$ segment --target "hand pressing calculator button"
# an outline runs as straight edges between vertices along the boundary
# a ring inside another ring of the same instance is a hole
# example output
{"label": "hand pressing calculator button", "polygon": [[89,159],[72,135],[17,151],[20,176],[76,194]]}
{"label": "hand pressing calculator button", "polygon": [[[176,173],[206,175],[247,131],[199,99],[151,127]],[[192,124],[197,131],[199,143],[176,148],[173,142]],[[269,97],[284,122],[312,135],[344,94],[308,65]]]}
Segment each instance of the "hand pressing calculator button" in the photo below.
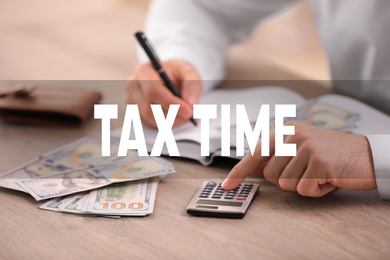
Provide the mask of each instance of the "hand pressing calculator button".
{"label": "hand pressing calculator button", "polygon": [[187,213],[189,214],[201,216],[224,217],[231,218],[243,218],[245,215],[252,201],[257,193],[259,188],[259,184],[245,183],[240,184],[238,187],[230,191],[226,191],[221,187],[221,183],[210,181],[205,181],[198,190],[187,207]]}

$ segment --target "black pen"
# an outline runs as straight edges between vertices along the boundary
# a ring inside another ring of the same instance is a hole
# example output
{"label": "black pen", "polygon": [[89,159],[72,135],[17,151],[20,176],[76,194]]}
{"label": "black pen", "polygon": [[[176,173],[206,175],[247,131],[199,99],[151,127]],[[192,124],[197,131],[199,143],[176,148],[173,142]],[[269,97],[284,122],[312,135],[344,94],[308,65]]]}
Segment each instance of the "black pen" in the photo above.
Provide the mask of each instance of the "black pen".
{"label": "black pen", "polygon": [[[158,57],[151,46],[143,32],[136,32],[135,36],[146,53],[150,60],[154,68],[158,73],[163,81],[166,87],[177,97],[181,98],[181,96],[179,92],[171,80],[170,80],[165,71],[161,65]],[[195,121],[193,117],[191,117],[190,120],[195,126],[197,126],[197,122]]]}

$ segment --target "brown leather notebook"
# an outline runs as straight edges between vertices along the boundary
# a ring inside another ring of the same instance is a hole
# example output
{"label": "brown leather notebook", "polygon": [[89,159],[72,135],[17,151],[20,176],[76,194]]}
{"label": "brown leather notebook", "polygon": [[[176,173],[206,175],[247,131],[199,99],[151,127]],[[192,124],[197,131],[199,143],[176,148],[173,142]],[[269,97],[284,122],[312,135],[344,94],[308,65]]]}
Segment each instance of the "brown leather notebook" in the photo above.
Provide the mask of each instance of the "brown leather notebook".
{"label": "brown leather notebook", "polygon": [[93,111],[94,105],[101,100],[101,94],[97,91],[68,87],[41,87],[39,86],[29,93],[21,95],[17,94],[0,96],[0,118],[5,121],[11,122],[52,126],[79,126],[87,120]]}

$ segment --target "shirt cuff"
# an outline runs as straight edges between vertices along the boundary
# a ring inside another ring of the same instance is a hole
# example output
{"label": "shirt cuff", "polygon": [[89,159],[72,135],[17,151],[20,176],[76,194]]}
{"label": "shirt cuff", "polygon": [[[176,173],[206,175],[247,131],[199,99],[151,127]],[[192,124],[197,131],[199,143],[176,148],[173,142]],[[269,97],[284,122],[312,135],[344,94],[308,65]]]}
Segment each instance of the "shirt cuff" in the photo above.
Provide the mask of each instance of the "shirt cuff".
{"label": "shirt cuff", "polygon": [[375,175],[378,191],[380,195],[381,199],[385,199],[386,200],[390,199],[390,156],[389,158],[390,150],[390,135],[369,135],[367,137],[369,141],[371,148],[374,163]]}

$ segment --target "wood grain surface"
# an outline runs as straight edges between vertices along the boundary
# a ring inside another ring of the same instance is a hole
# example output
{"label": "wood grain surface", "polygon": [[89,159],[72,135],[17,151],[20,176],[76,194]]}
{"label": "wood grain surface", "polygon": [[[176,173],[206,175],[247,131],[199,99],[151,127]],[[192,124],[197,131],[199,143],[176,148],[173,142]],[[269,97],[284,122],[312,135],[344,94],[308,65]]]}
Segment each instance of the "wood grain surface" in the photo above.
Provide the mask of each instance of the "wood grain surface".
{"label": "wood grain surface", "polygon": [[[359,192],[339,189],[323,198],[315,199],[305,198],[291,192],[286,192],[260,178],[252,178],[251,181],[260,183],[261,191],[243,220],[196,217],[187,215],[185,208],[203,180],[222,180],[236,162],[228,159],[218,159],[211,167],[205,167],[194,161],[169,158],[178,172],[168,176],[159,184],[154,213],[146,217],[125,217],[120,219],[92,218],[41,210],[37,207],[42,203],[23,193],[0,188],[0,259],[388,259],[390,255],[390,203],[379,199],[377,191]],[[136,64],[135,45],[132,33],[142,27],[148,1],[140,0],[89,1],[85,0],[60,2],[49,0],[15,0],[0,2],[0,80],[123,80],[127,78]],[[0,173],[5,172],[39,155],[84,136],[100,139],[100,121],[91,119],[80,128],[45,128],[0,122]],[[288,70],[278,68],[272,61],[256,59],[243,49],[237,49],[229,57],[228,78],[233,80],[252,80],[274,78],[285,80],[301,78]],[[100,90],[104,95],[103,103],[121,104],[120,119],[112,121],[112,130],[122,125],[125,92],[124,81],[44,81],[39,84],[75,86]],[[277,60],[287,62],[285,68],[294,68],[294,63],[285,52],[283,57]],[[306,95],[311,96],[328,91],[323,89],[315,94],[309,85]],[[314,60],[312,65],[305,64],[305,73],[309,74],[310,67],[316,68]],[[326,75],[322,72],[314,75]]]}
{"label": "wood grain surface", "polygon": [[[113,258],[126,259],[130,258],[141,259],[270,259],[384,259],[389,256],[390,228],[389,218],[390,204],[379,199],[377,191],[365,192],[350,191],[339,189],[327,196],[317,199],[305,198],[291,192],[286,192],[260,178],[251,178],[250,180],[261,184],[260,193],[253,203],[246,217],[242,220],[194,217],[186,214],[185,208],[203,180],[223,180],[236,161],[220,158],[210,167],[205,167],[192,160],[167,158],[175,165],[177,173],[168,176],[159,185],[154,213],[146,217],[125,217],[120,219],[92,218],[41,210],[37,207],[42,203],[23,193],[0,188],[0,259],[102,259]],[[100,139],[100,121],[92,119],[82,127],[76,129],[46,128],[0,123],[0,171],[5,172],[43,153],[83,136]],[[97,89],[104,93],[103,103],[116,103],[123,98],[124,89],[122,81],[76,82],[68,82],[69,85]],[[123,102],[120,111],[121,118],[112,122],[112,129],[119,127],[123,122]],[[53,86],[65,82],[51,82]]]}

